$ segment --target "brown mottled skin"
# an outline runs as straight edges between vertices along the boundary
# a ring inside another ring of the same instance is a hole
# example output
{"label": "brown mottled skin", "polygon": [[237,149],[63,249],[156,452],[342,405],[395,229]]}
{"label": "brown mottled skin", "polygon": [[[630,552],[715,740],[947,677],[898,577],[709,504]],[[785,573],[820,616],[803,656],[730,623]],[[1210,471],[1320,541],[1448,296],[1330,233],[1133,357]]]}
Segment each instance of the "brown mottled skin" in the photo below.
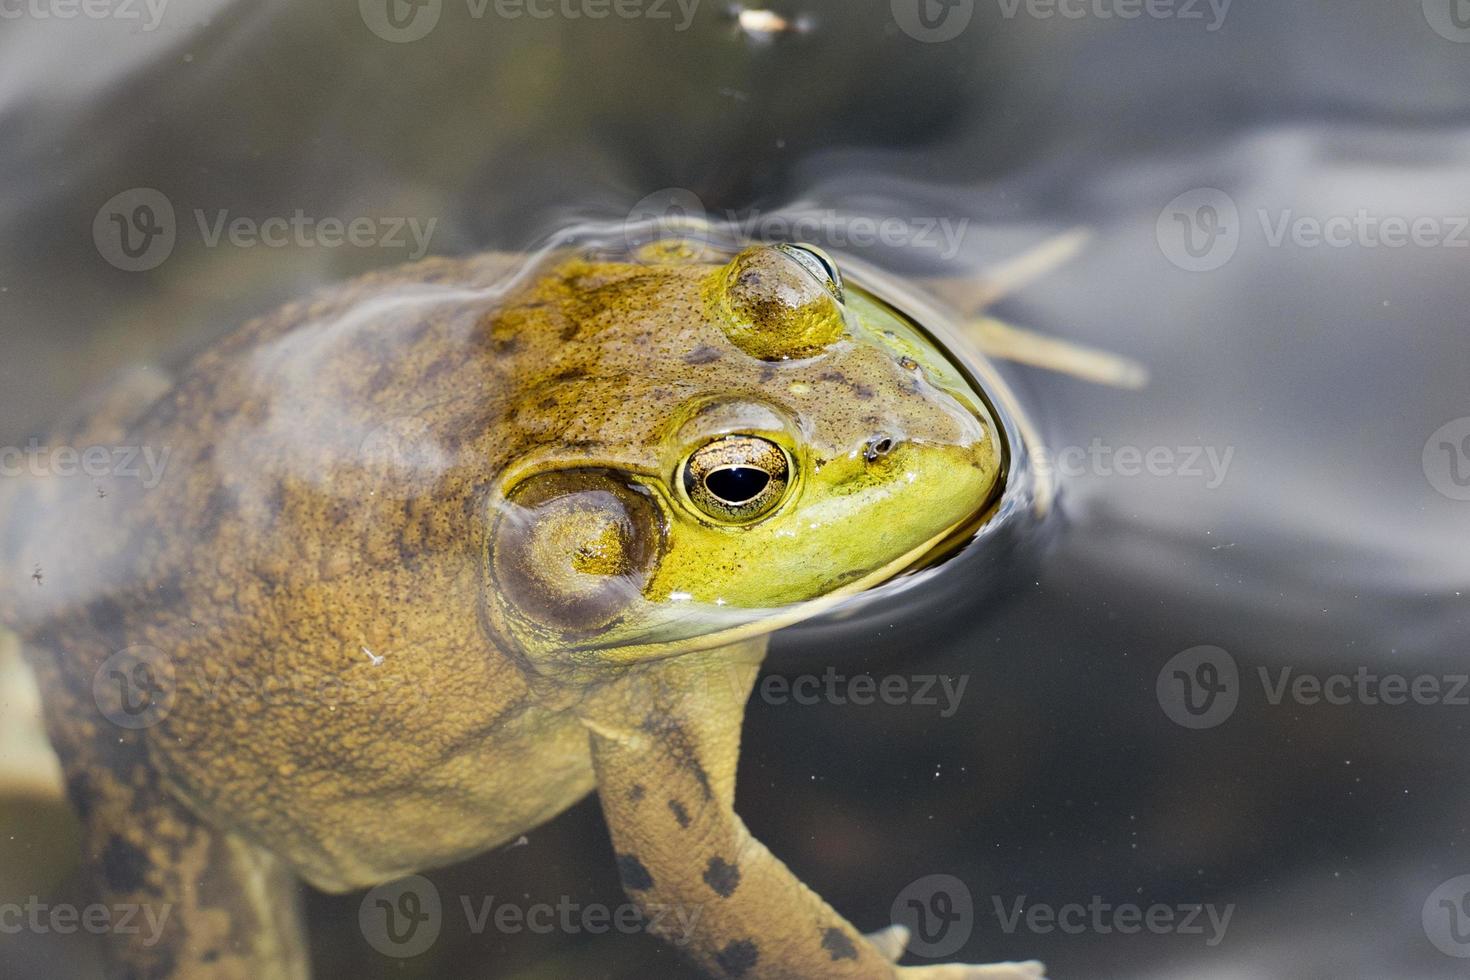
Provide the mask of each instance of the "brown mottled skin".
{"label": "brown mottled skin", "polygon": [[[503,256],[428,261],[358,279],[241,327],[196,360],[173,384],[134,379],[53,438],[52,445],[147,446],[170,454],[157,487],[129,475],[40,479],[0,486],[0,615],[23,636],[46,691],[48,718],[103,898],[169,905],[161,943],[115,943],[119,977],[305,977],[307,956],[295,908],[295,877],[328,891],[363,888],[476,854],[543,823],[595,788],[601,796],[627,893],[641,905],[677,903],[702,910],[688,953],[713,977],[1039,977],[1032,965],[895,967],[899,936],[865,939],[748,834],[732,807],[741,714],[772,629],[805,613],[770,614],[778,606],[828,599],[887,578],[990,505],[1001,469],[999,440],[982,407],[930,383],[910,354],[844,332],[853,322],[797,263],[754,249],[747,274],[673,249],[640,263],[561,258],[515,275]],[[777,512],[748,526],[724,526],[691,512],[674,476],[691,446],[729,432],[756,432],[787,449],[800,476]],[[108,657],[125,648],[155,650],[157,724],[131,729],[110,722]],[[732,281],[757,318],[732,325],[718,302],[719,282]],[[740,609],[735,619],[705,626],[675,608],[692,597],[691,610]],[[800,358],[782,359],[782,308],[791,313]],[[902,500],[903,476],[932,495]],[[934,511],[909,527],[897,507]],[[542,500],[575,503],[561,522]],[[756,534],[784,534],[781,549],[759,544]],[[769,283],[773,303],[751,301]]]}

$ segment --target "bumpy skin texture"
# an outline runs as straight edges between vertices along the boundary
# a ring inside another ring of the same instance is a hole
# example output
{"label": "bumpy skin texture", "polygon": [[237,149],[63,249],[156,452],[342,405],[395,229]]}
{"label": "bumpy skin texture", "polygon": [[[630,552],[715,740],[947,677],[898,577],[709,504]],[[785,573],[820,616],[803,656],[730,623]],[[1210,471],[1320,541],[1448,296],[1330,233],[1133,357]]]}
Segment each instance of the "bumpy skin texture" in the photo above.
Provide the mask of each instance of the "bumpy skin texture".
{"label": "bumpy skin texture", "polygon": [[[127,474],[0,485],[1,615],[24,636],[47,693],[49,721],[104,896],[170,905],[163,942],[116,950],[122,976],[305,976],[305,954],[294,911],[292,875],[328,891],[365,887],[484,851],[550,818],[597,787],[632,899],[705,908],[689,951],[714,977],[890,977],[896,968],[746,833],[732,807],[741,712],[770,631],[795,616],[770,611],[881,581],[988,505],[1002,468],[995,430],[979,405],[931,382],[927,365],[885,342],[848,335],[814,357],[759,359],[737,344],[710,291],[727,270],[691,258],[647,264],[566,259],[510,277],[511,259],[433,260],[361,279],[242,327],[194,362],[171,388],[129,385],[52,444],[148,447],[168,460],[156,487]],[[800,470],[787,504],[751,527],[718,525],[693,511],[677,490],[679,460],[702,439],[754,430],[787,448]],[[510,546],[514,490],[550,475],[550,488],[622,486],[580,498],[611,513],[604,523],[521,521],[531,546]],[[110,684],[152,678],[155,724],[119,728]],[[508,569],[507,561],[567,553],[566,570]],[[766,277],[806,274],[761,258]],[[537,597],[570,581],[574,600]],[[509,600],[496,575],[523,583]],[[922,975],[1031,976],[1026,971]],[[724,610],[717,624],[690,613]],[[838,324],[858,322],[834,304]],[[153,673],[132,673],[140,655]]]}

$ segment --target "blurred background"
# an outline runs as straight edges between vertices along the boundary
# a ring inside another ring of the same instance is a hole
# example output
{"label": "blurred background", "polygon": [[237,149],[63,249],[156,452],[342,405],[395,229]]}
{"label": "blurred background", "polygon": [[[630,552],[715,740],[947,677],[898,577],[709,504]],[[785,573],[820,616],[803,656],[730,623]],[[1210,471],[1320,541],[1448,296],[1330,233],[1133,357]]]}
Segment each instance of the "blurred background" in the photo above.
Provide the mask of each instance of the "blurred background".
{"label": "blurred background", "polygon": [[[758,838],[864,930],[925,909],[925,950],[950,960],[1045,959],[1054,978],[1459,978],[1470,966],[1470,835],[1466,822],[1470,519],[1470,5],[1458,0],[891,0],[795,0],[739,8],[704,0],[413,0],[278,2],[16,0],[0,12],[0,445],[21,446],[123,366],[177,363],[235,325],[327,282],[427,255],[529,248],[571,222],[694,209],[774,238],[802,215],[801,237],[908,277],[970,280],[1070,227],[1093,230],[1078,257],[993,308],[1006,321],[1142,361],[1150,384],[1126,391],[1022,366],[1003,368],[1043,436],[1062,496],[1046,526],[989,537],[926,580],[848,619],[815,622],[776,637],[767,672],[780,677],[903,678],[913,693],[929,677],[937,704],[756,696],[747,720],[737,807]],[[672,948],[640,935],[471,928],[460,903],[621,905],[607,832],[591,799],[509,848],[427,876],[444,900],[444,925],[430,950],[408,960],[382,955],[359,929],[361,894],[307,898],[318,976],[503,978],[691,976]],[[0,801],[0,903],[83,902],[64,813],[34,791]],[[0,930],[0,977],[95,977],[96,949],[87,936]],[[0,707],[17,731],[28,708],[22,679],[6,672]],[[1122,932],[1117,907],[1131,905],[1173,925]],[[1385,704],[1388,674],[1436,694]],[[1072,905],[1110,908],[1049,927],[1045,912]],[[5,741],[13,770],[29,743],[19,734]]]}

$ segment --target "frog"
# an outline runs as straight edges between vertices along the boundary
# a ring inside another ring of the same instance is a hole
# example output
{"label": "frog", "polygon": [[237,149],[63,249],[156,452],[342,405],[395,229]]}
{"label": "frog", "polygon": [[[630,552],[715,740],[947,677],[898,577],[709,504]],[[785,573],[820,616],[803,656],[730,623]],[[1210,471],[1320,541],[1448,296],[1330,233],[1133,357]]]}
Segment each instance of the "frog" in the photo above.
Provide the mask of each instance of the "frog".
{"label": "frog", "polygon": [[697,909],[699,919],[679,950],[708,977],[1035,980],[1041,963],[901,965],[908,934],[899,924],[864,935],[751,835],[734,808],[742,716],[774,633],[932,565],[996,517],[1019,452],[985,384],[926,327],[849,276],[820,247],[756,242],[721,251],[680,238],[618,253],[582,247],[429,259],[336,284],[228,332],[173,375],[140,371],[54,432],[52,445],[152,449],[168,462],[153,481],[117,466],[104,475],[47,475],[0,485],[0,619],[21,638],[44,695],[45,721],[82,829],[83,861],[101,902],[166,908],[157,936],[109,936],[109,962],[124,977],[307,978],[310,966],[299,884],[338,894],[369,889],[504,846],[595,793],[622,888],[659,935],[659,908]]}

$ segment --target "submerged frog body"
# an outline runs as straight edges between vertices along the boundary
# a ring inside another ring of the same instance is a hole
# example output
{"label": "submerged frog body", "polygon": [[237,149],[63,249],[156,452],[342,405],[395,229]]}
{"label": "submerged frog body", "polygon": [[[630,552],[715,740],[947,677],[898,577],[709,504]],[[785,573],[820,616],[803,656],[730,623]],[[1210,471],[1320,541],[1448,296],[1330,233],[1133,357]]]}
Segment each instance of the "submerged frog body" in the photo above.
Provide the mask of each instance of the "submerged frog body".
{"label": "submerged frog body", "polygon": [[108,901],[170,902],[163,942],[117,948],[124,971],[153,977],[305,976],[305,952],[292,898],[294,877],[334,892],[371,886],[508,842],[596,790],[608,821],[625,889],[636,904],[703,908],[687,951],[712,977],[1037,977],[1037,965],[896,967],[902,930],[865,939],[749,835],[732,807],[741,715],[771,631],[889,578],[971,533],[993,511],[1006,478],[1007,444],[984,396],[925,335],[880,301],[843,283],[827,256],[806,246],[758,246],[713,261],[697,246],[673,244],[620,261],[560,253],[511,275],[504,257],[434,260],[357,280],[238,329],[196,360],[174,384],[131,385],[56,439],[59,444],[146,447],[167,460],[156,486],[128,475],[43,479],[7,488],[0,609],[31,649],[98,885]]}

